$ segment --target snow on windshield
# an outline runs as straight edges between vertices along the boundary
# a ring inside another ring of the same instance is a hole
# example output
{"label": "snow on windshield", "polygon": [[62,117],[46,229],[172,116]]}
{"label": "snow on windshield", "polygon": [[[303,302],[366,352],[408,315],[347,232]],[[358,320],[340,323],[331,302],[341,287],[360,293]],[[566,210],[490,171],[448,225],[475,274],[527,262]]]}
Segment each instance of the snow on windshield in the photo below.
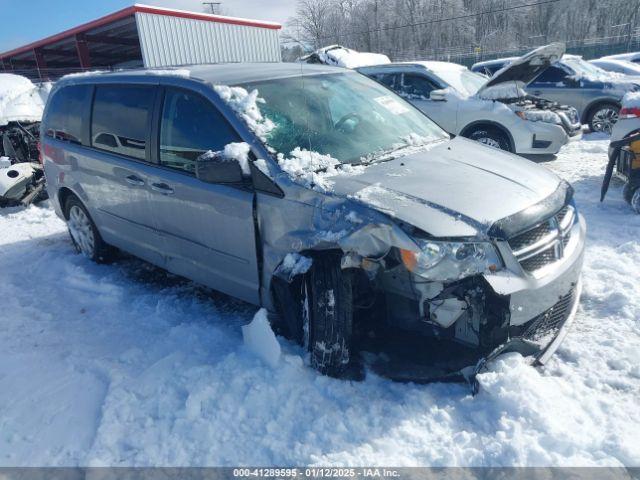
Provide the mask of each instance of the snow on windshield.
{"label": "snow on windshield", "polygon": [[625,79],[624,75],[618,73],[606,71],[586,61],[579,57],[569,57],[565,56],[563,59],[563,63],[570,67],[575,73],[573,76],[577,81],[582,79],[590,81],[607,81]]}
{"label": "snow on windshield", "polygon": [[231,87],[223,85],[215,85],[214,89],[218,94],[245,122],[252,131],[264,142],[267,136],[275,126],[271,120],[263,116],[257,103],[264,103],[264,99],[258,97],[258,90],[254,89],[250,92],[242,87]]}
{"label": "snow on windshield", "polygon": [[361,173],[367,164],[417,152],[440,140],[448,139],[448,135],[413,107],[375,82],[357,74],[333,74],[269,80],[244,86],[214,86],[215,90],[276,156],[278,164],[293,180],[310,188],[322,191],[331,190],[333,183],[328,177]]}
{"label": "snow on windshield", "polygon": [[463,68],[449,69],[444,69],[436,71],[436,75],[458,91],[460,93],[466,96],[472,96],[486,83],[487,79],[481,75]]}

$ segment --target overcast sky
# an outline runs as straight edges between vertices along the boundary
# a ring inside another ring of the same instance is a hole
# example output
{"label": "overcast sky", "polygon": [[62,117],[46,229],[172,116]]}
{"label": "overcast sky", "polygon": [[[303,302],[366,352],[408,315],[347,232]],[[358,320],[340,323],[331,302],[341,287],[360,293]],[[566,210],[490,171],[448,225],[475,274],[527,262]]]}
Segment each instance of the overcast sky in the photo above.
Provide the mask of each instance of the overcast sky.
{"label": "overcast sky", "polygon": [[[2,32],[0,36],[0,52],[6,51],[57,33],[95,19],[136,3],[136,0],[65,0],[59,2],[48,0],[31,0],[27,4],[14,0],[0,0],[0,11],[2,11]],[[284,23],[295,12],[296,0],[222,0],[222,11],[228,15],[280,22]],[[141,3],[202,12],[205,8],[200,0],[137,0],[137,3]]]}

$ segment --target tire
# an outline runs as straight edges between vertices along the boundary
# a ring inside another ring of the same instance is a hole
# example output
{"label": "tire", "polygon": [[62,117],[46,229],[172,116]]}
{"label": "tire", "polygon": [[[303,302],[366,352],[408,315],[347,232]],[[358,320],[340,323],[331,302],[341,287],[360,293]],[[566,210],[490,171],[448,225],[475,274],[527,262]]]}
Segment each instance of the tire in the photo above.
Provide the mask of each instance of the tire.
{"label": "tire", "polygon": [[509,139],[505,133],[495,127],[487,126],[480,126],[482,127],[477,127],[467,132],[465,136],[470,139],[477,141],[491,147],[510,152],[512,152],[512,150]]}
{"label": "tire", "polygon": [[613,103],[601,103],[591,108],[587,120],[589,127],[592,132],[601,132],[611,134],[611,130],[613,126],[617,121],[620,107]]}
{"label": "tire", "polygon": [[634,211],[638,214],[640,214],[640,188],[636,188],[631,197],[630,204]]}
{"label": "tire", "polygon": [[631,204],[632,198],[636,190],[637,189],[632,187],[629,183],[625,183],[623,187],[623,198],[627,203]]}
{"label": "tire", "polygon": [[66,200],[64,211],[70,236],[76,250],[91,260],[97,263],[105,263],[111,260],[113,252],[111,247],[104,242],[97,229],[87,210],[80,200],[72,195]]}
{"label": "tire", "polygon": [[303,317],[304,343],[310,352],[311,365],[321,373],[329,376],[340,377],[347,369],[350,359],[350,352],[352,344],[353,312],[352,284],[350,275],[341,270],[338,255],[326,255],[314,258],[313,265],[303,281],[302,304]]}

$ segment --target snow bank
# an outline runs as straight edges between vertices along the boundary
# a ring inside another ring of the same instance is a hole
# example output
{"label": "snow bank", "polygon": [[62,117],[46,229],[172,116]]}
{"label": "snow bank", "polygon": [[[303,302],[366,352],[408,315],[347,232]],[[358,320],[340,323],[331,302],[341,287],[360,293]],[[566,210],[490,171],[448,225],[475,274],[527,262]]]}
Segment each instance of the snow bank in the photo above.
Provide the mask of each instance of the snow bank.
{"label": "snow bank", "polygon": [[631,108],[640,108],[640,92],[630,92],[625,94],[622,100],[622,107]]}
{"label": "snow bank", "polygon": [[302,60],[307,59],[312,57],[316,60],[327,65],[335,66],[352,69],[362,67],[376,65],[387,64],[391,63],[389,58],[383,54],[360,52],[338,45],[333,45],[316,50],[313,54],[309,55]]}
{"label": "snow bank", "polygon": [[12,121],[32,122],[41,120],[46,99],[51,88],[50,85],[45,84],[41,87],[35,86],[28,78],[17,75],[4,73],[0,75],[0,127]]}
{"label": "snow bank", "polygon": [[266,138],[268,134],[275,126],[271,120],[263,116],[258,106],[258,103],[264,103],[264,99],[260,98],[257,89],[250,92],[241,87],[231,87],[223,85],[215,85],[214,88],[220,97],[244,120],[247,125],[262,141],[266,142]]}
{"label": "snow bank", "polygon": [[242,332],[245,346],[254,354],[268,365],[273,368],[277,366],[279,362],[281,354],[281,349],[276,337],[271,328],[268,318],[266,309],[261,308],[255,315],[251,323],[242,327]]}

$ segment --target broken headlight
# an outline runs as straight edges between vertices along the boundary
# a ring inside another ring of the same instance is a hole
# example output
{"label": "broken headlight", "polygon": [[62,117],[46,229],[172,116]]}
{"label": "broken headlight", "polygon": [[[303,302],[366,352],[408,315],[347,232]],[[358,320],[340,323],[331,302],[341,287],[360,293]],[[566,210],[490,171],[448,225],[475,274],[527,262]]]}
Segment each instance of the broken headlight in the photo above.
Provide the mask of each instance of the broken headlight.
{"label": "broken headlight", "polygon": [[504,267],[501,259],[493,244],[486,242],[466,242],[436,241],[419,239],[415,241],[420,248],[419,252],[401,249],[400,253],[402,261],[408,270],[426,279],[437,281],[454,281],[466,277],[479,274],[495,272]]}

